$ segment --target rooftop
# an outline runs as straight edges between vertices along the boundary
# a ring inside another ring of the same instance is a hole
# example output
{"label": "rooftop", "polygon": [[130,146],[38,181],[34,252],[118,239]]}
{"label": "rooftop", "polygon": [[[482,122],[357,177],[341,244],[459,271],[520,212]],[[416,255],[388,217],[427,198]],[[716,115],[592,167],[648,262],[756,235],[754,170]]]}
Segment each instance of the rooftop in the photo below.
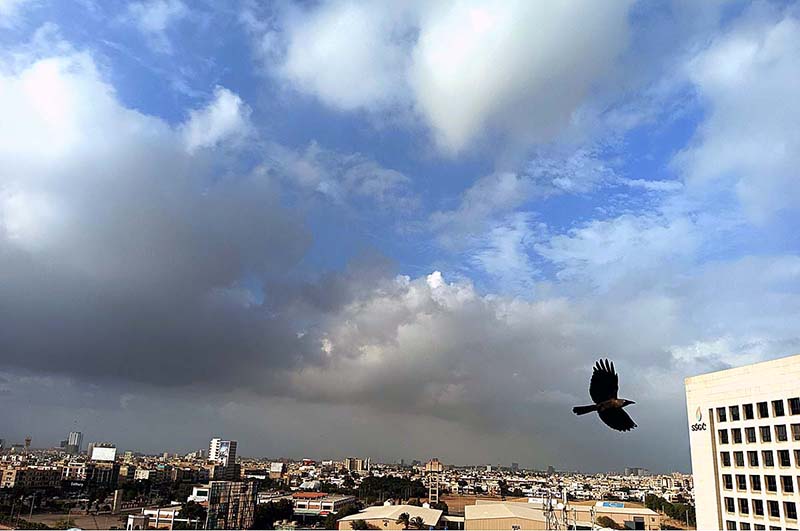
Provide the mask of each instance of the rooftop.
{"label": "rooftop", "polygon": [[408,513],[410,518],[421,517],[426,525],[436,525],[440,519],[442,514],[441,510],[427,508],[411,505],[385,505],[383,506],[375,506],[369,507],[358,513],[342,518],[340,521],[383,519],[395,521],[403,513]]}

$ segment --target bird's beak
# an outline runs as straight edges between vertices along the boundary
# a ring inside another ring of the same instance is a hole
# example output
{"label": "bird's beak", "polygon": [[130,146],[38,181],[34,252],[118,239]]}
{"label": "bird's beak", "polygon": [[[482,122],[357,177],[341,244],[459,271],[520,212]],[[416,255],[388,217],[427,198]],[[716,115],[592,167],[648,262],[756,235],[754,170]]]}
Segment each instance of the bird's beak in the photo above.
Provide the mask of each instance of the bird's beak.
{"label": "bird's beak", "polygon": [[631,401],[629,401],[629,405],[635,404],[637,402]]}

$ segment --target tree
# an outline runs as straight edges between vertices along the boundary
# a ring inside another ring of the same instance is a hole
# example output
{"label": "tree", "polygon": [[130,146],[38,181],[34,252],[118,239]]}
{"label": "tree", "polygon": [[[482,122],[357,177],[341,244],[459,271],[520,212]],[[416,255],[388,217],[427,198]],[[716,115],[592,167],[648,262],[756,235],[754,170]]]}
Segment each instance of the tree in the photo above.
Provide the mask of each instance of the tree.
{"label": "tree", "polygon": [[253,529],[272,529],[274,522],[278,520],[289,519],[292,517],[294,509],[292,500],[282,499],[276,502],[257,505],[254,516]]}
{"label": "tree", "polygon": [[509,493],[509,489],[506,481],[504,480],[500,480],[499,482],[498,480],[498,485],[500,492],[501,497],[503,498],[507,497]]}
{"label": "tree", "polygon": [[336,513],[329,513],[322,522],[324,529],[338,529],[338,521],[343,518],[360,512],[361,508],[360,503],[345,507]]}
{"label": "tree", "polygon": [[442,501],[438,501],[440,502],[430,504],[431,509],[441,510],[443,514],[443,515],[447,515],[449,513],[449,509],[448,505],[444,502]]}
{"label": "tree", "polygon": [[402,525],[403,529],[408,529],[410,524],[410,517],[409,513],[405,512],[404,512],[399,515],[399,516],[396,521],[396,524],[401,525]]}
{"label": "tree", "polygon": [[202,522],[206,521],[205,520],[207,511],[205,507],[193,501],[188,501],[183,504],[180,513],[180,517],[183,518],[193,519],[197,519]]}
{"label": "tree", "polygon": [[419,530],[425,529],[426,527],[424,520],[419,516],[412,518],[409,523],[411,527],[411,528]]}
{"label": "tree", "polygon": [[365,520],[358,519],[360,520],[356,520],[352,521],[350,525],[352,530],[366,530],[370,529],[369,525],[367,524]]}
{"label": "tree", "polygon": [[596,518],[596,524],[601,527],[606,528],[617,530],[626,529],[609,517],[604,515]]}

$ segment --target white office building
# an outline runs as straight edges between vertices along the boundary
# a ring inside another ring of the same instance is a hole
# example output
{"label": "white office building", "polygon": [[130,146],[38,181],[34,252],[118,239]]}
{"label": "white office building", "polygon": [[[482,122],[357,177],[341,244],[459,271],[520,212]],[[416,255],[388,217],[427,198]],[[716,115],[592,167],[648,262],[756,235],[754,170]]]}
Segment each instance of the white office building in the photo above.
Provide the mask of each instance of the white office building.
{"label": "white office building", "polygon": [[686,396],[698,529],[755,530],[799,529],[798,510],[800,503],[800,355],[692,377],[686,379]]}
{"label": "white office building", "polygon": [[208,460],[227,466],[234,465],[236,461],[237,441],[223,440],[219,438],[214,438],[210,440]]}

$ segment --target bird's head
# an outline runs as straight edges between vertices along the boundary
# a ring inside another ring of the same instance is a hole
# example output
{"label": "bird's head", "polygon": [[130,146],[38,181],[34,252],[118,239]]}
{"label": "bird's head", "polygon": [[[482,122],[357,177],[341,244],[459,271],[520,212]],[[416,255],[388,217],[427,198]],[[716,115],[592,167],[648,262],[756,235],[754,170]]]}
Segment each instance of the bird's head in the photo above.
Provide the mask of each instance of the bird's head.
{"label": "bird's head", "polygon": [[625,399],[623,403],[623,407],[630,405],[635,404],[635,402],[630,400]]}

